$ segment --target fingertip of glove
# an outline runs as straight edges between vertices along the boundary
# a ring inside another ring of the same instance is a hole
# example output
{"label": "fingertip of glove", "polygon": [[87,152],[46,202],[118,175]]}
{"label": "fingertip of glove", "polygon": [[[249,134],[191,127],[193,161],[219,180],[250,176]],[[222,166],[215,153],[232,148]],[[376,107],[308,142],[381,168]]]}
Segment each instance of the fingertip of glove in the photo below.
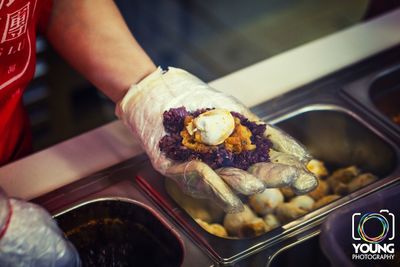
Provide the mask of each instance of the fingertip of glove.
{"label": "fingertip of glove", "polygon": [[318,180],[316,176],[309,172],[303,171],[299,174],[299,177],[293,182],[292,187],[292,188],[296,194],[301,195],[301,194],[305,194],[315,189],[318,185]]}
{"label": "fingertip of glove", "polygon": [[223,207],[223,209],[226,213],[230,214],[239,213],[244,211],[244,206],[242,202],[240,200],[240,205],[239,203],[234,205],[229,205],[225,207]]}

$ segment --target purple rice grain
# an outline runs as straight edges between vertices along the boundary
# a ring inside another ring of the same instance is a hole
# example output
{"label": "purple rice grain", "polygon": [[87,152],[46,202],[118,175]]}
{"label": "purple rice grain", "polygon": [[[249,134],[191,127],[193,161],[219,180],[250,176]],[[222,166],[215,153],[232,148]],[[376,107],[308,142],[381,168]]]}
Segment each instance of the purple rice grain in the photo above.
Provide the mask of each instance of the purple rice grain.
{"label": "purple rice grain", "polygon": [[169,158],[175,161],[180,162],[195,160],[200,160],[206,163],[213,169],[224,167],[234,167],[246,170],[252,165],[259,162],[269,162],[268,150],[272,145],[270,140],[263,136],[266,128],[266,124],[257,124],[250,121],[241,114],[236,112],[231,112],[232,116],[239,118],[242,125],[247,127],[252,133],[251,142],[257,147],[253,150],[245,151],[236,154],[226,150],[224,144],[221,144],[211,151],[206,153],[199,153],[182,145],[182,138],[180,134],[184,127],[184,120],[186,116],[191,116],[196,117],[202,113],[211,109],[202,109],[192,112],[188,112],[185,107],[181,107],[177,108],[172,108],[168,111],[165,111],[163,115],[163,124],[167,133],[160,141],[159,144],[160,150]]}

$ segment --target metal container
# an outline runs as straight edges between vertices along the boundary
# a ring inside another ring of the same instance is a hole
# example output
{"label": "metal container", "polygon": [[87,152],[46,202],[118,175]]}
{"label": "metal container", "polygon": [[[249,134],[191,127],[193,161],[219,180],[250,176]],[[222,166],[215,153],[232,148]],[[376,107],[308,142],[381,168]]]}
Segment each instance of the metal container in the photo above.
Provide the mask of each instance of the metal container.
{"label": "metal container", "polygon": [[323,161],[332,168],[348,166],[354,164],[366,171],[370,171],[380,177],[378,181],[348,195],[317,210],[313,211],[298,219],[257,237],[244,239],[231,239],[221,238],[210,234],[201,228],[183,208],[168,193],[164,184],[164,178],[154,171],[149,164],[143,170],[139,171],[137,181],[156,204],[169,214],[171,218],[181,225],[184,229],[193,239],[205,251],[217,262],[222,265],[233,265],[250,256],[261,251],[271,256],[277,253],[284,248],[313,236],[319,233],[319,226],[328,214],[338,208],[392,183],[398,180],[395,175],[400,172],[399,157],[399,152],[394,143],[383,135],[370,124],[345,107],[331,104],[312,104],[289,112],[273,119],[269,118],[268,121],[280,127],[299,140],[310,150],[314,157]]}
{"label": "metal container", "polygon": [[[111,214],[138,223],[142,222],[143,229],[154,230],[154,233],[162,239],[159,245],[164,246],[168,238],[168,247],[173,250],[175,256],[170,265],[175,263],[182,259],[183,261],[181,266],[211,266],[213,263],[210,258],[191,241],[173,221],[172,221],[149,200],[141,191],[135,181],[135,176],[139,169],[141,169],[143,164],[148,162],[147,156],[140,155],[102,170],[37,198],[32,201],[46,208],[56,219],[63,230],[67,232],[77,227],[86,221],[93,219],[105,217]],[[92,235],[86,242],[95,242],[97,235]],[[158,244],[152,247],[155,257],[158,248],[162,249]],[[154,266],[149,263],[144,265],[136,264],[132,266]],[[108,264],[99,264],[95,266],[111,266]],[[109,238],[114,238],[119,238],[119,234]],[[137,242],[137,238],[133,238],[131,242]],[[177,246],[177,242],[182,243]]]}
{"label": "metal container", "polygon": [[180,266],[183,260],[183,243],[173,229],[166,224],[152,209],[142,203],[125,198],[102,198],[85,202],[75,206],[56,215],[55,218],[59,226],[64,232],[66,236],[76,247],[80,255],[83,266]]}
{"label": "metal container", "polygon": [[276,119],[271,121],[305,145],[314,158],[323,160],[332,169],[343,167],[350,165],[355,165],[366,171],[371,172],[382,178],[391,174],[396,168],[397,161],[395,145],[390,143],[379,131],[375,129],[364,120],[348,109],[342,107],[331,105],[311,105],[292,112]]}
{"label": "metal container", "polygon": [[[377,71],[348,84],[343,89],[344,94],[356,105],[359,105],[376,117],[380,120],[384,122],[395,131],[400,132],[400,65],[395,65],[384,70]],[[399,123],[394,123],[396,119]]]}
{"label": "metal container", "polygon": [[[319,238],[320,237],[316,236],[303,242],[293,244],[281,250],[272,257],[269,262],[264,266],[271,267],[277,267],[282,266],[289,267],[306,266],[310,267],[314,266],[317,267],[322,266],[329,267],[329,262],[325,256],[321,251],[319,244]],[[298,256],[301,255],[301,257]]]}
{"label": "metal container", "polygon": [[[244,239],[235,239],[221,238],[208,233],[192,219],[184,205],[195,203],[199,208],[214,206],[206,201],[187,198],[184,202],[178,199],[182,192],[166,187],[166,179],[155,171],[146,157],[136,157],[45,195],[35,200],[52,212],[58,211],[73,206],[72,210],[58,214],[57,218],[63,217],[65,222],[73,223],[71,215],[78,202],[84,200],[90,201],[105,197],[134,199],[154,208],[159,216],[165,220],[166,224],[177,231],[184,242],[185,250],[184,266],[209,266],[222,265],[245,266],[316,266],[327,262],[319,252],[318,239],[321,224],[331,212],[400,181],[400,128],[391,122],[377,103],[382,88],[390,91],[398,85],[400,67],[392,64],[398,60],[399,48],[393,51],[361,63],[282,95],[257,106],[252,110],[267,122],[277,125],[304,143],[315,157],[325,162],[331,169],[348,166],[354,164],[379,176],[379,180],[317,210],[313,211],[298,219],[257,237]],[[215,209],[210,216],[220,216],[219,211]]]}

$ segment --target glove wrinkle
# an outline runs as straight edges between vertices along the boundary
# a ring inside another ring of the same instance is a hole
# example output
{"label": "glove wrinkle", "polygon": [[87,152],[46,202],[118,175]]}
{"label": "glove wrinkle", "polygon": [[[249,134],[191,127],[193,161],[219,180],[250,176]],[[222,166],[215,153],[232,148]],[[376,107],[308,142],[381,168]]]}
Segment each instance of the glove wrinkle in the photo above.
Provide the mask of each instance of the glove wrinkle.
{"label": "glove wrinkle", "polygon": [[298,170],[291,166],[278,163],[267,162],[263,163],[257,163],[251,166],[248,170],[253,175],[262,180],[267,188],[277,188],[286,186],[290,186],[292,182],[295,178],[297,174]]}
{"label": "glove wrinkle", "polygon": [[162,71],[161,67],[138,83],[131,86],[127,93],[117,105],[115,113],[140,141],[142,147],[149,157],[154,168],[162,174],[175,180],[183,191],[198,198],[207,198],[214,201],[227,212],[237,212],[243,210],[243,204],[233,190],[246,195],[258,192],[267,187],[294,186],[297,192],[306,192],[308,187],[313,187],[315,183],[310,175],[306,171],[304,165],[311,158],[303,146],[298,143],[289,135],[271,125],[267,125],[265,134],[271,141],[277,153],[287,153],[280,155],[275,153],[275,162],[258,163],[248,169],[251,174],[241,170],[226,170],[221,172],[221,177],[205,163],[197,161],[177,163],[166,157],[159,147],[160,140],[166,134],[163,123],[163,113],[172,108],[184,107],[190,112],[206,108],[220,108],[239,113],[252,121],[261,122],[258,117],[254,114],[239,101],[233,97],[213,89],[194,75],[180,69],[169,67],[167,71]]}
{"label": "glove wrinkle", "polygon": [[283,131],[276,127],[268,124],[265,132],[265,136],[271,140],[273,147],[276,151],[281,152],[292,155],[299,159],[305,165],[311,158],[311,157],[305,148],[298,142],[292,137]]}
{"label": "glove wrinkle", "polygon": [[256,177],[248,172],[237,168],[229,167],[224,168],[216,169],[216,173],[232,188],[239,193],[246,195],[250,195],[262,192],[265,188],[264,183]]}
{"label": "glove wrinkle", "polygon": [[295,156],[288,154],[280,152],[275,151],[271,149],[269,154],[272,162],[277,163],[288,165],[297,168],[297,174],[292,181],[291,185],[296,194],[304,194],[313,190],[318,184],[318,179],[314,174],[307,170],[305,166]]}
{"label": "glove wrinkle", "polygon": [[166,176],[175,180],[183,191],[196,198],[207,198],[216,201],[217,205],[229,213],[242,211],[243,205],[241,201],[232,191],[210,167],[201,161],[190,161],[190,162],[174,165],[167,170]]}

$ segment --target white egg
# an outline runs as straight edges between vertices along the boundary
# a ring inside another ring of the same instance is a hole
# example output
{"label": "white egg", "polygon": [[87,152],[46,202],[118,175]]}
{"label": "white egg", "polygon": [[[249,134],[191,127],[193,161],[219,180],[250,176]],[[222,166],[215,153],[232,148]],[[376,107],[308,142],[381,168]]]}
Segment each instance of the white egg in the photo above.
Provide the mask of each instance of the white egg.
{"label": "white egg", "polygon": [[202,143],[209,145],[218,145],[224,142],[232,133],[235,127],[234,118],[228,110],[220,109],[215,109],[203,113],[193,120],[193,126],[195,130],[200,132],[201,139]]}

